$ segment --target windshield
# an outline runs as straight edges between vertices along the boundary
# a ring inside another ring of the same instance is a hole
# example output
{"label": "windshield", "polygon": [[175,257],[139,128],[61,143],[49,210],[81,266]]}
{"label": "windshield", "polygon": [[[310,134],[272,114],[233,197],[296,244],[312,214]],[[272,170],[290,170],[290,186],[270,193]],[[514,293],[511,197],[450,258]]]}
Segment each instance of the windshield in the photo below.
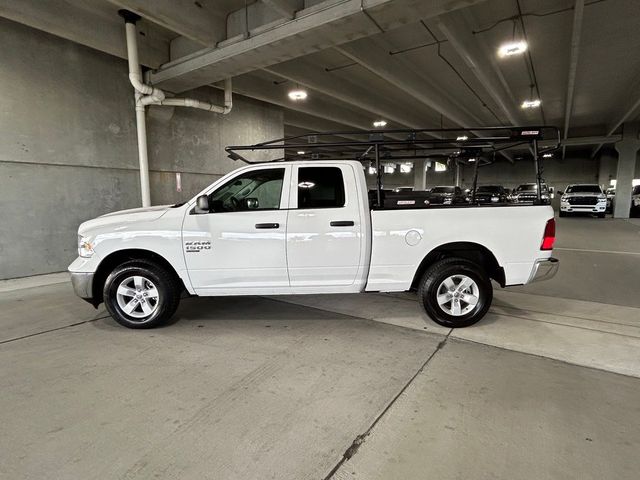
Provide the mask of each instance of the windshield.
{"label": "windshield", "polygon": [[500,193],[502,189],[502,187],[498,186],[479,186],[477,190],[478,193]]}
{"label": "windshield", "polygon": [[637,195],[640,194],[640,185],[635,185],[632,192],[633,195]]}
{"label": "windshield", "polygon": [[596,185],[573,185],[566,188],[566,193],[602,193],[600,186]]}
{"label": "windshield", "polygon": [[430,191],[433,193],[454,193],[454,188],[456,187],[435,187]]}

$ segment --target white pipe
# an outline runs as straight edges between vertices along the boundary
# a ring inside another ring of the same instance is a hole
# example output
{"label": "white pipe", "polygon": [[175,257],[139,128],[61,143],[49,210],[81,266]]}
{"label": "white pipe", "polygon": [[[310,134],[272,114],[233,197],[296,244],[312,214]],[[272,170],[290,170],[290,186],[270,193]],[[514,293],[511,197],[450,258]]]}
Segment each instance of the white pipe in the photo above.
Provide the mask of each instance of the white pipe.
{"label": "white pipe", "polygon": [[142,77],[139,60],[138,59],[137,36],[136,24],[131,22],[126,22],[125,26],[127,49],[129,72],[129,79],[135,90],[141,94],[153,96],[158,102],[165,98],[164,92],[142,82]]}
{"label": "white pipe", "polygon": [[159,105],[182,106],[197,108],[206,110],[222,114],[228,114],[232,108],[232,85],[230,77],[224,80],[224,106],[219,106],[206,102],[194,99],[184,98],[173,98],[165,100],[166,96],[162,90],[153,87],[143,82],[138,58],[137,37],[137,31],[134,23],[128,21],[125,22],[129,71],[129,79],[135,90],[143,95],[138,101],[144,106],[154,104]]}
{"label": "white pipe", "polygon": [[[128,21],[125,24],[127,47],[129,70],[129,78],[135,90],[135,105],[140,178],[142,206],[147,207],[151,206],[148,161],[145,106],[140,102],[144,95],[154,94],[153,88],[144,84],[140,81],[141,77],[141,72],[138,55],[136,32],[135,24]],[[161,96],[156,93],[154,97],[158,98]]]}
{"label": "white pipe", "polygon": [[151,206],[150,195],[150,188],[148,162],[147,136],[146,129],[146,122],[145,107],[138,101],[141,96],[141,93],[136,93],[136,107],[135,105],[136,117],[137,135],[139,159],[140,181],[141,188],[142,206],[147,207]]}
{"label": "white pipe", "polygon": [[125,19],[125,27],[129,73],[129,80],[135,90],[135,102],[138,148],[142,204],[143,208],[150,206],[150,191],[146,126],[146,105],[158,105],[181,106],[197,108],[222,114],[228,114],[232,108],[232,84],[230,78],[224,80],[224,106],[220,106],[194,99],[186,98],[171,98],[167,99],[165,94],[161,89],[155,88],[143,82],[138,55],[136,20],[140,17],[125,11],[119,11]]}

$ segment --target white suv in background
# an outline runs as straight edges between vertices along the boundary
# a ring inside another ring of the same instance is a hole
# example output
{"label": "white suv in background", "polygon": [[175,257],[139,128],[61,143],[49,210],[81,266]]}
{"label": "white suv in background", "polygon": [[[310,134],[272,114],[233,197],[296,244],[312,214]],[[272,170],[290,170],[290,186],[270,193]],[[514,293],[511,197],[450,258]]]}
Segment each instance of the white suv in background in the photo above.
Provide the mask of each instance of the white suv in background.
{"label": "white suv in background", "polygon": [[631,217],[635,217],[640,216],[640,185],[634,185],[632,192],[632,196],[630,214]]}
{"label": "white suv in background", "polygon": [[607,198],[599,185],[595,184],[575,184],[567,186],[561,197],[560,208],[560,217],[566,216],[571,213],[584,213],[597,214],[599,218],[604,218],[607,206]]}

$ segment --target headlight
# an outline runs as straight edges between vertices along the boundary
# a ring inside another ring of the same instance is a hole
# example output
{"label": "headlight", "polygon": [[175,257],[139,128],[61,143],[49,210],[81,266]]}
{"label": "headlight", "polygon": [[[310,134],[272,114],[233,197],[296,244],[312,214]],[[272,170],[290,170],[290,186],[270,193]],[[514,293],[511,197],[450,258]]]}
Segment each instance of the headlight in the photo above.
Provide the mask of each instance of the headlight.
{"label": "headlight", "polygon": [[80,257],[89,258],[94,254],[94,249],[93,251],[94,244],[90,241],[89,237],[83,237],[78,234],[78,253]]}
{"label": "headlight", "polygon": [[564,195],[561,198],[561,202],[566,202],[568,201],[568,197]]}

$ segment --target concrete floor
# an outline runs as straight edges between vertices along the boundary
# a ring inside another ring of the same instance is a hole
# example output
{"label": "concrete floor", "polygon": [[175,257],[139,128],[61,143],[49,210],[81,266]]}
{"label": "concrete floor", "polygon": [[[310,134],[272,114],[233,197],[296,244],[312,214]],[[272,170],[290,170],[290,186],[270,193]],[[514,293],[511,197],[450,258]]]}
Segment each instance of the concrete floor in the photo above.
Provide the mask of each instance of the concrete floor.
{"label": "concrete floor", "polygon": [[[490,314],[476,326],[453,331],[438,326],[426,318],[410,294],[317,296],[266,298],[185,299],[180,307],[176,324],[150,331],[128,331],[74,296],[64,275],[0,283],[0,453],[1,479],[134,479],[303,479],[476,478],[480,479],[637,478],[640,462],[640,304],[617,293],[637,276],[639,224],[614,220],[564,218],[559,221],[559,256],[565,281],[554,280],[518,290],[498,290]],[[606,255],[625,258],[613,277]],[[582,297],[597,285],[598,301]],[[572,262],[569,255],[583,255],[583,261]],[[590,271],[601,281],[591,284]]]}

